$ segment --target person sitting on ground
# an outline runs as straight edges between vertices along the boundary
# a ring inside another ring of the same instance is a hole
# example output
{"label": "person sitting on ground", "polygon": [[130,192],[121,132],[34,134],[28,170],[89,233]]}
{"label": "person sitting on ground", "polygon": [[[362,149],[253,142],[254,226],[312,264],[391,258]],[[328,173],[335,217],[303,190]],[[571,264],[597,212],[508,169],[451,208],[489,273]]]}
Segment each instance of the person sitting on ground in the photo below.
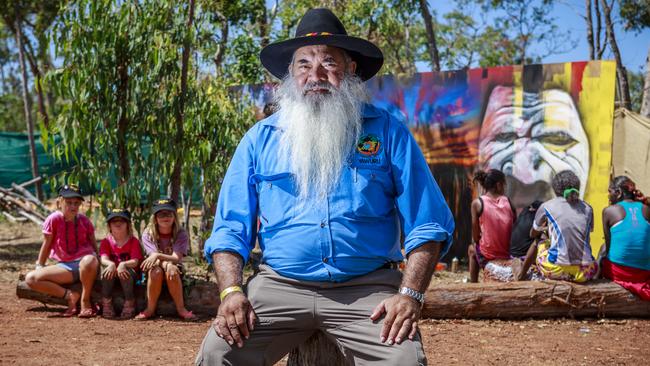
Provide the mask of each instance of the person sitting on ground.
{"label": "person sitting on ground", "polygon": [[186,231],[180,227],[176,211],[177,207],[175,202],[170,199],[161,199],[155,202],[150,222],[142,237],[142,241],[147,257],[141,264],[141,269],[147,273],[147,306],[145,310],[136,316],[136,320],[147,320],[155,314],[158,299],[162,290],[163,278],[174,303],[178,314],[183,320],[194,321],[196,317],[192,312],[187,310],[184,303],[182,281],[181,275],[183,268],[182,264],[183,258],[187,254],[189,246],[189,237]]}
{"label": "person sitting on ground", "polygon": [[[42,229],[44,236],[44,240],[40,250],[35,270],[28,273],[26,277],[26,284],[32,289],[46,294],[65,299],[68,305],[67,310],[63,313],[63,317],[71,317],[77,314],[81,318],[88,318],[96,315],[96,311],[91,302],[91,292],[97,274],[98,262],[96,255],[97,251],[93,224],[87,217],[79,212],[80,206],[84,199],[78,187],[74,185],[65,185],[59,189],[57,201],[58,210],[49,215],[44,222]],[[81,294],[74,290],[64,287],[78,282],[81,281],[82,289]],[[53,265],[45,265],[48,256],[58,262]],[[81,298],[81,311],[76,307]]]}
{"label": "person sitting on ground", "polygon": [[636,187],[635,183],[629,178],[625,176],[618,176],[612,182],[608,190],[610,205],[603,210],[603,223],[606,245],[605,251],[606,255],[602,262],[602,273],[603,277],[610,279],[646,301],[650,301],[650,198],[643,195]]}
{"label": "person sitting on ground", "polygon": [[134,317],[136,304],[134,293],[134,288],[138,273],[138,266],[143,257],[139,240],[133,236],[130,211],[118,208],[111,211],[106,220],[110,232],[105,239],[101,241],[100,246],[101,263],[104,268],[102,272],[102,317],[109,319],[115,317],[112,294],[116,278],[120,282],[124,296],[124,305],[119,319],[129,319]]}
{"label": "person sitting on ground", "polygon": [[530,236],[538,239],[545,231],[548,238],[530,247],[523,264],[517,265],[513,264],[513,272],[517,280],[523,280],[530,266],[536,258],[537,268],[542,278],[547,279],[572,281],[581,283],[590,280],[596,275],[598,266],[592,254],[590,242],[590,234],[593,230],[594,219],[592,206],[579,198],[580,179],[572,171],[566,170],[557,174],[552,181],[552,187],[557,197],[543,203],[537,211]]}
{"label": "person sitting on ground", "polygon": [[515,210],[508,197],[504,195],[506,184],[504,173],[496,169],[492,169],[487,172],[481,171],[476,172],[474,176],[474,182],[479,182],[486,192],[471,203],[472,230],[472,236],[474,243],[468,247],[470,282],[478,282],[479,269],[485,267],[489,261],[510,258],[509,248],[512,229],[515,218]]}

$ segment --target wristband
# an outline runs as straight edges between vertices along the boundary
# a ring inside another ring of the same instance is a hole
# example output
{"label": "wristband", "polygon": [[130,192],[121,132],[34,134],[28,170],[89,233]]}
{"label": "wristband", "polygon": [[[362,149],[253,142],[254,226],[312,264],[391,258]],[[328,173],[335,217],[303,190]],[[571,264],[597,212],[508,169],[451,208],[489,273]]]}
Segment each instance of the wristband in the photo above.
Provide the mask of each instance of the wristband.
{"label": "wristband", "polygon": [[231,286],[223,290],[220,294],[220,300],[223,301],[228,294],[235,292],[243,292],[243,289],[239,286],[235,285],[237,286]]}
{"label": "wristband", "polygon": [[35,264],[35,269],[39,269],[44,267],[42,264],[38,263]]}

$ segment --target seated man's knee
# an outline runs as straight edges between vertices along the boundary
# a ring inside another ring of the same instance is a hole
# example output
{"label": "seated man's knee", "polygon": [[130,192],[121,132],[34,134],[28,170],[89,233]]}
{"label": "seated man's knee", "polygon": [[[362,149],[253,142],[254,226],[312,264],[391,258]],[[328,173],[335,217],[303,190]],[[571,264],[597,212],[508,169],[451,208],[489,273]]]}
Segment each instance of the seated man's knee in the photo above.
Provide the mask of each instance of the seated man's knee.
{"label": "seated man's knee", "polygon": [[233,365],[244,364],[233,358],[238,350],[236,347],[231,347],[225,340],[218,336],[213,328],[210,328],[206,336],[203,341],[196,360],[196,365]]}

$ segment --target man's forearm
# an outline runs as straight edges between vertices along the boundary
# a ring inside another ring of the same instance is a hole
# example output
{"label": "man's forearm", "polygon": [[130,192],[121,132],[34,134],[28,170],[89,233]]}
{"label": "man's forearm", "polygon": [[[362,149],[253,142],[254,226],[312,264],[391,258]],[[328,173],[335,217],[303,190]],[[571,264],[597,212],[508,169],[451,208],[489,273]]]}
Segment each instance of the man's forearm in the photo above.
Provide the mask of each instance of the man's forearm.
{"label": "man's forearm", "polygon": [[435,264],[437,263],[442,245],[442,243],[432,241],[424,244],[410,252],[409,254],[406,268],[403,274],[402,286],[410,288],[419,292],[425,292],[435,268]]}
{"label": "man's forearm", "polygon": [[242,273],[243,269],[243,261],[240,255],[230,252],[217,252],[212,255],[214,269],[216,274],[220,292],[231,286],[241,286],[243,281],[243,277]]}

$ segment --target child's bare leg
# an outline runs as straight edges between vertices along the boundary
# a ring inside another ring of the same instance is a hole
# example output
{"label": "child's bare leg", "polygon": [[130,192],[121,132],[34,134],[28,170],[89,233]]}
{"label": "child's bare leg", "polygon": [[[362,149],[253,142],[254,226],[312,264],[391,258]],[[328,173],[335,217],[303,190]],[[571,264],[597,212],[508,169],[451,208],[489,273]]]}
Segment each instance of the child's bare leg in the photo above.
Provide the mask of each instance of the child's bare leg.
{"label": "child's bare leg", "polygon": [[[25,280],[28,286],[33,290],[61,298],[66,297],[66,289],[60,285],[65,284],[72,284],[74,280],[74,277],[72,272],[62,267],[55,265],[51,265],[29,272],[26,277]],[[69,310],[75,308],[80,298],[80,294],[75,292],[70,291],[67,298]]]}
{"label": "child's bare leg", "polygon": [[160,295],[163,281],[164,274],[163,269],[157,266],[149,270],[148,274],[147,285],[147,307],[144,312],[147,317],[155,314],[158,299]]}
{"label": "child's bare leg", "polygon": [[468,248],[469,269],[470,275],[470,282],[474,283],[478,283],[479,267],[478,262],[476,256],[476,249],[474,244],[471,244]]}
{"label": "child's bare leg", "polygon": [[169,292],[175,304],[178,315],[184,316],[188,311],[184,305],[184,301],[182,283],[180,276],[176,275],[171,279],[166,274],[165,278]]}
{"label": "child's bare leg", "polygon": [[81,260],[79,264],[79,274],[82,286],[81,305],[82,310],[85,309],[91,308],[91,297],[92,291],[97,274],[98,262],[97,258],[92,255],[85,255]]}

